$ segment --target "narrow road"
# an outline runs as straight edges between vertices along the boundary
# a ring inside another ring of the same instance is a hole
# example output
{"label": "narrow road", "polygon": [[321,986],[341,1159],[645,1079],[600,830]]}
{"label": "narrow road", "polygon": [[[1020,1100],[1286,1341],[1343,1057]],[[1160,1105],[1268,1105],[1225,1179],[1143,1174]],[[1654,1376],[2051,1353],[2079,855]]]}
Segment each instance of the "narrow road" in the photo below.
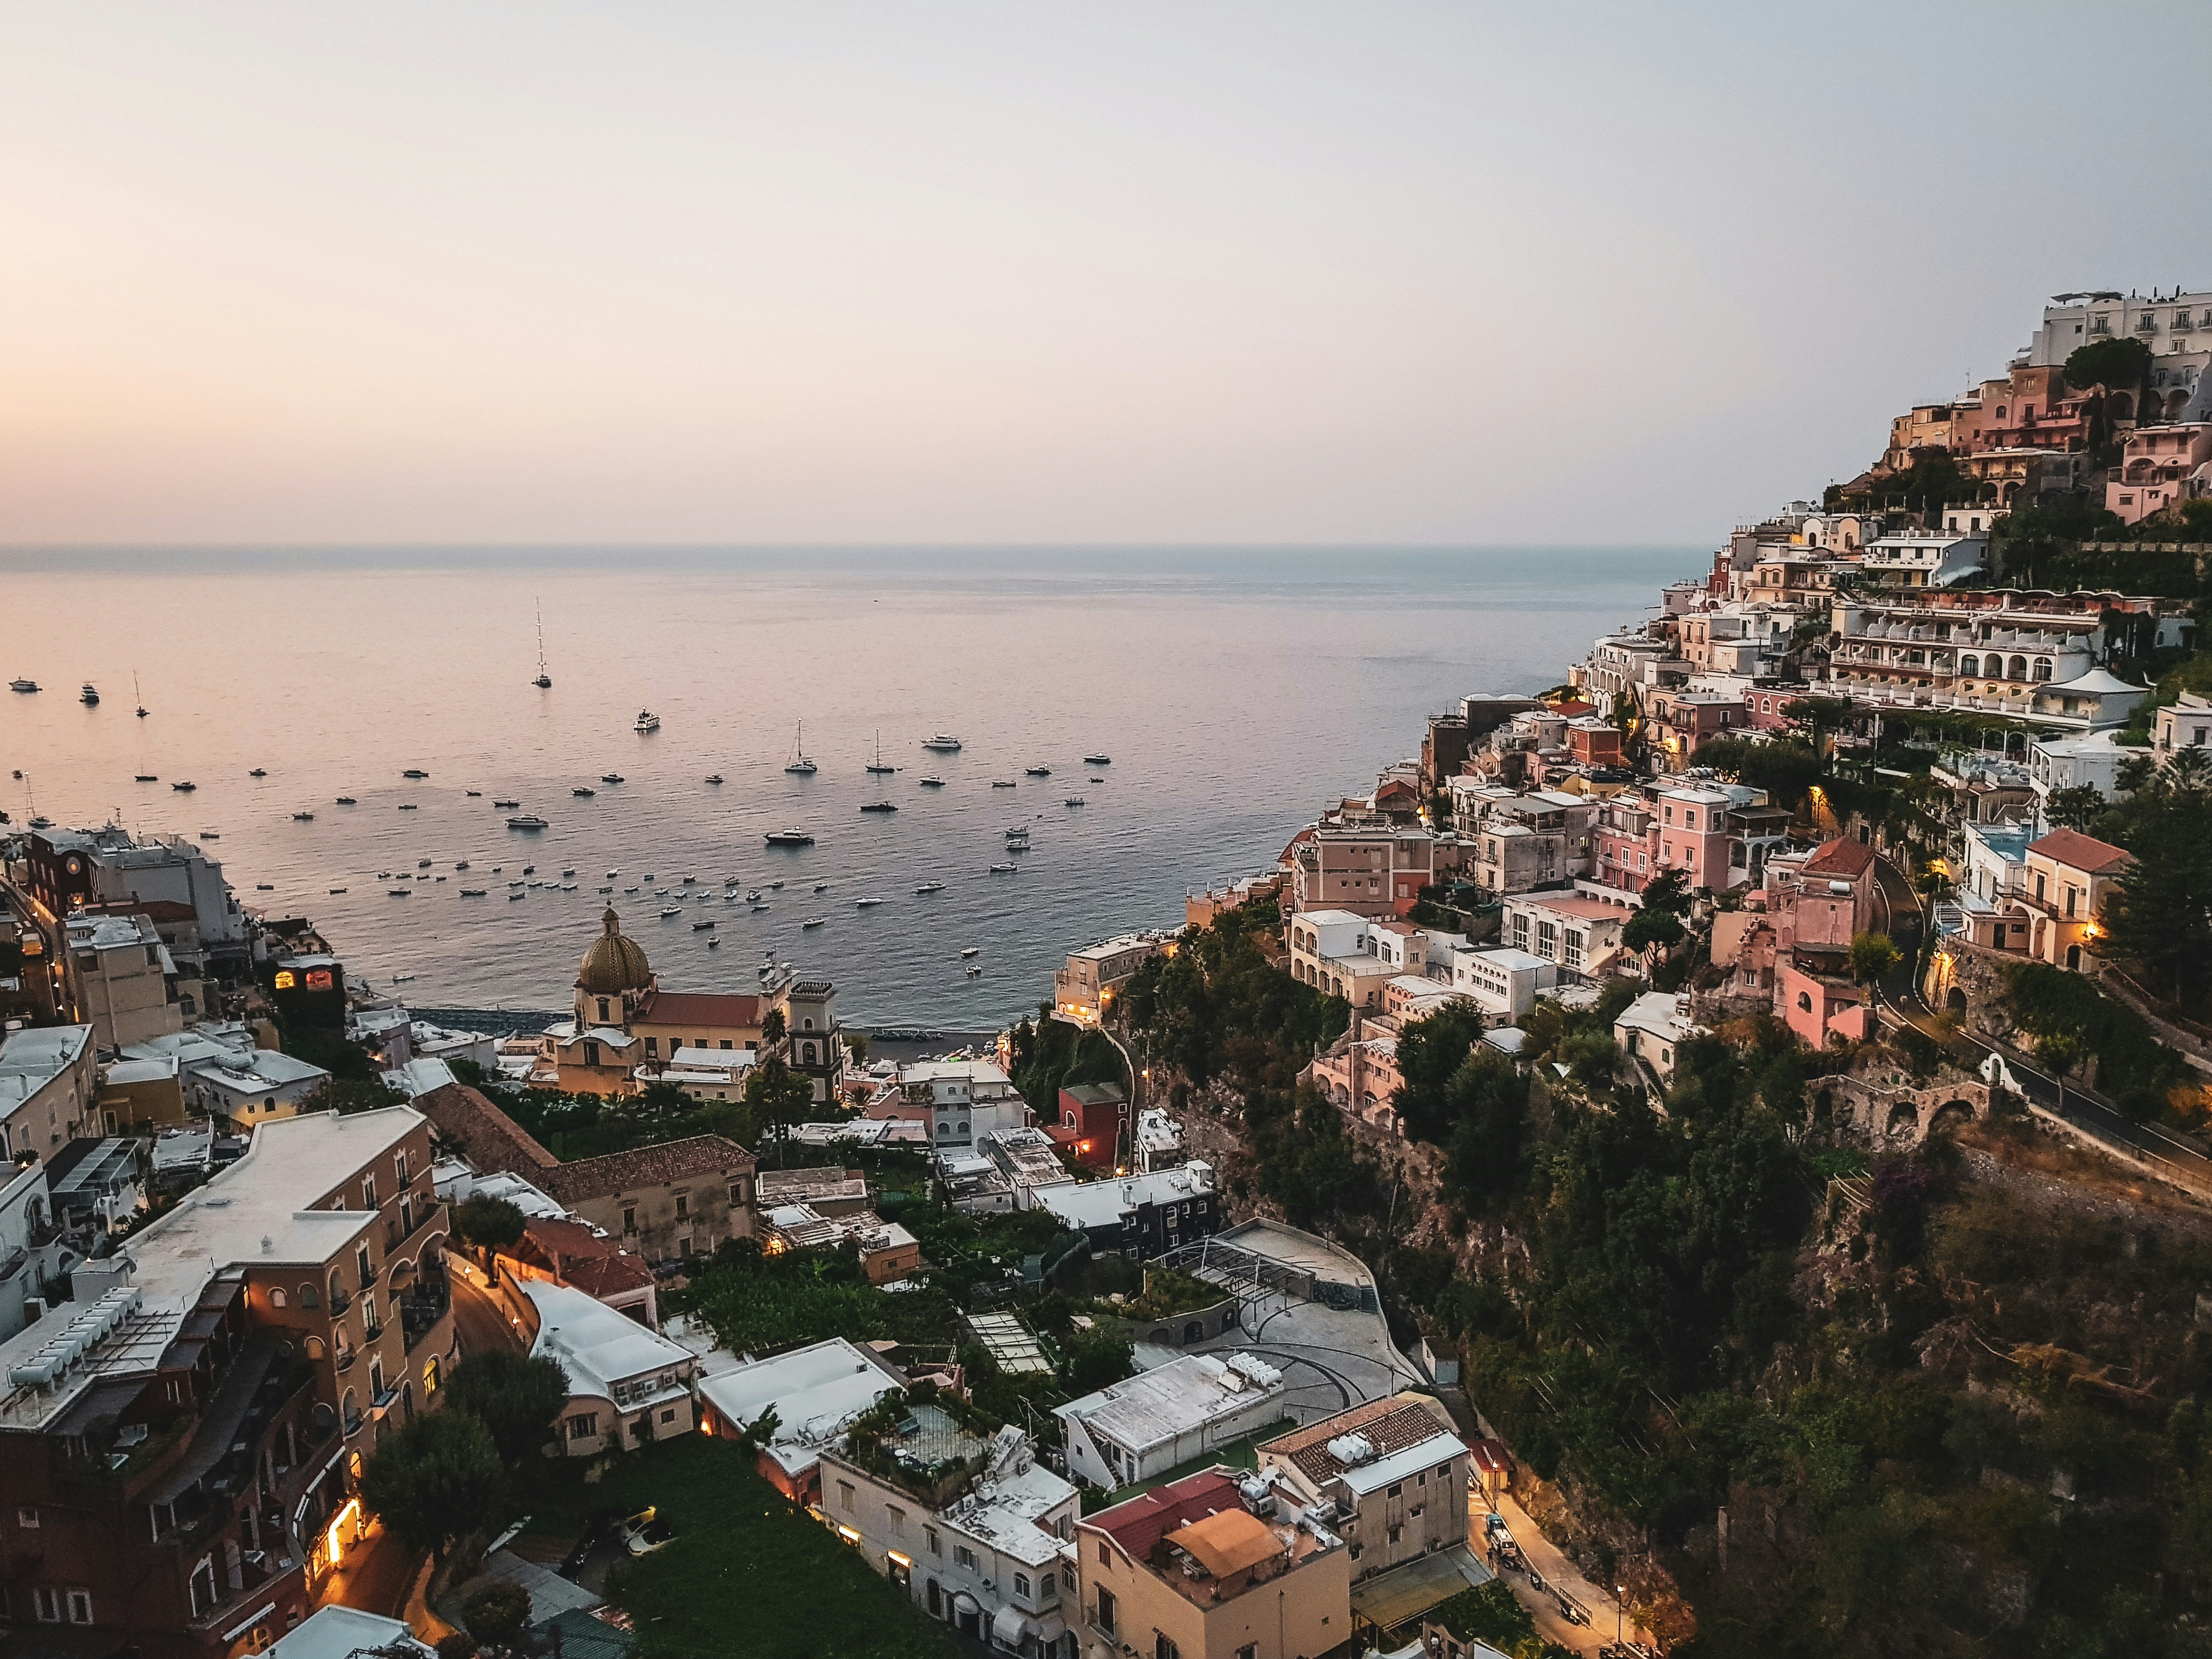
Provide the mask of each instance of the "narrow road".
{"label": "narrow road", "polygon": [[479,1287],[468,1273],[457,1270],[450,1273],[454,1321],[463,1357],[505,1348],[521,1352],[526,1346],[494,1294]]}
{"label": "narrow road", "polygon": [[[1619,1609],[1610,1588],[1592,1584],[1562,1552],[1552,1544],[1509,1493],[1499,1492],[1493,1501],[1525,1559],[1547,1585],[1564,1592],[1589,1621],[1577,1624],[1564,1615],[1556,1595],[1533,1589],[1525,1573],[1507,1569],[1492,1557],[1486,1530],[1486,1510],[1480,1493],[1470,1494],[1468,1547],[1504,1582],[1534,1617],[1539,1635],[1577,1654],[1592,1654],[1613,1641]],[[1618,1626],[1623,1636],[1634,1636],[1636,1627],[1623,1617]]]}
{"label": "narrow road", "polygon": [[2155,1127],[2136,1123],[2078,1085],[2065,1084],[2038,1070],[2027,1057],[1965,1030],[1948,1035],[1938,1030],[1910,988],[1885,988],[1881,1008],[1893,1018],[1912,1025],[1951,1049],[1954,1057],[1975,1070],[1984,1057],[1994,1054],[2004,1061],[2028,1101],[2117,1150],[2154,1161],[2167,1175],[2197,1191],[2212,1196],[2212,1161],[2202,1151]]}
{"label": "narrow road", "polygon": [[338,1565],[333,1569],[320,1595],[320,1605],[340,1605],[392,1618],[403,1618],[413,1581],[424,1553],[408,1548],[374,1518],[362,1538],[347,1548]]}

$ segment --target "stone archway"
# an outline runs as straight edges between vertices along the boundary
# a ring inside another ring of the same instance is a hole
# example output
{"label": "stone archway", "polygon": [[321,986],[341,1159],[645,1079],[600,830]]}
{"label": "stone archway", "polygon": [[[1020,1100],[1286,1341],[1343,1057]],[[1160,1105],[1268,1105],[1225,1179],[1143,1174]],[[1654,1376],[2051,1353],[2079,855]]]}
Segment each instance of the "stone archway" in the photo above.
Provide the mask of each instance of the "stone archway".
{"label": "stone archway", "polygon": [[1973,1121],[1976,1115],[1972,1106],[1963,1100],[1953,1099],[1938,1107],[1929,1119],[1925,1133],[1927,1136],[1948,1135]]}
{"label": "stone archway", "polygon": [[1954,983],[1950,988],[1945,997],[1946,1011],[1964,1015],[1968,1006],[1967,995],[1963,987]]}
{"label": "stone archway", "polygon": [[1900,1103],[1891,1109],[1884,1126],[1884,1139],[1893,1144],[1901,1145],[1912,1143],[1918,1139],[1920,1131],[1919,1114],[1910,1103]]}

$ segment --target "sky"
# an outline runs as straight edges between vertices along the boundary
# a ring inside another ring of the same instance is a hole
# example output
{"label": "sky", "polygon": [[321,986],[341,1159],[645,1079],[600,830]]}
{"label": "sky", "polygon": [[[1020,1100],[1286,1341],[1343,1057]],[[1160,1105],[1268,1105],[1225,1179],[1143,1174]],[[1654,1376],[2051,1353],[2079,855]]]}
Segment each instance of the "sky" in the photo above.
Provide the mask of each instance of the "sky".
{"label": "sky", "polygon": [[0,544],[1701,544],[1874,460],[1893,412],[2002,370],[2057,291],[2212,288],[2202,70],[2212,58],[2212,9],[1989,4],[1814,7],[910,0],[684,3],[0,3]]}

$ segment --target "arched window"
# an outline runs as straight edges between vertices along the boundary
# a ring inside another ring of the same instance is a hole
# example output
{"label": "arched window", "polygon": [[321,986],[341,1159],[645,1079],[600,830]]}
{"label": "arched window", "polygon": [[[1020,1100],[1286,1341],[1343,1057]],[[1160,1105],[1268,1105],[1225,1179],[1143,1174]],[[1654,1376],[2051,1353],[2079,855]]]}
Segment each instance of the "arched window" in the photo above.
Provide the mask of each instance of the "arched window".
{"label": "arched window", "polygon": [[1978,676],[1980,670],[1978,655],[1970,653],[1961,657],[1960,660],[1959,672],[1962,676],[1971,678]]}
{"label": "arched window", "polygon": [[1797,998],[1797,1005],[1801,1012],[1811,1012],[1813,1007],[1812,1001],[1808,992],[1799,992]]}
{"label": "arched window", "polygon": [[303,1340],[302,1350],[305,1357],[311,1360],[320,1360],[325,1353],[325,1346],[319,1337],[309,1336]]}
{"label": "arched window", "polygon": [[815,1043],[809,1042],[802,1044],[801,1060],[802,1065],[811,1065],[817,1062],[817,1048]]}
{"label": "arched window", "polygon": [[2046,682],[2051,679],[2053,672],[2053,665],[2051,659],[2039,658],[2034,664],[2034,679],[2039,682]]}
{"label": "arched window", "polygon": [[441,1376],[439,1359],[434,1356],[427,1361],[423,1367],[422,1375],[425,1395],[434,1395],[441,1385]]}
{"label": "arched window", "polygon": [[286,1291],[280,1287],[271,1287],[269,1291],[269,1301],[272,1308],[282,1309],[287,1306],[288,1299]]}
{"label": "arched window", "polygon": [[2027,663],[2023,657],[2015,655],[2009,659],[2008,678],[2015,681],[2024,681],[2027,677]]}

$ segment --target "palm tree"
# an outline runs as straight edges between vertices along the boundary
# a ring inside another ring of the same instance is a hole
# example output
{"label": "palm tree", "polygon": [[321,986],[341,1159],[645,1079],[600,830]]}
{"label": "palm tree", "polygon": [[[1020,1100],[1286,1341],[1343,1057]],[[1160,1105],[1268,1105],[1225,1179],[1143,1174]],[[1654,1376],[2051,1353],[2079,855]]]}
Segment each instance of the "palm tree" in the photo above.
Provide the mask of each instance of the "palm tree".
{"label": "palm tree", "polygon": [[2130,756],[2120,763],[2116,771],[2115,782],[2119,789],[2130,793],[2140,793],[2153,786],[2158,776],[2159,768],[2155,756],[2147,751]]}
{"label": "palm tree", "polygon": [[2166,762],[2164,770],[2166,782],[2174,790],[2184,793],[2200,793],[2212,787],[2212,753],[2198,746],[2179,750]]}

